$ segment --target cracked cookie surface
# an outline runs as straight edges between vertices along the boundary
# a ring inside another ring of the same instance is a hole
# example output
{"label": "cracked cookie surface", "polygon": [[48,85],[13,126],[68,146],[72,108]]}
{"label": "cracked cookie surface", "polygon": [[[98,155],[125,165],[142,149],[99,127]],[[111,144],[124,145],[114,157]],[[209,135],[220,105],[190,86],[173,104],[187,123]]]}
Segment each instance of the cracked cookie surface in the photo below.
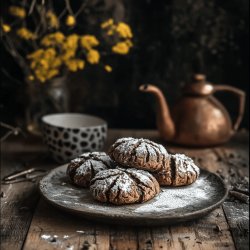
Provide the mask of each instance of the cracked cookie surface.
{"label": "cracked cookie surface", "polygon": [[200,169],[196,165],[192,159],[183,154],[176,154],[174,155],[170,155],[169,161],[167,163],[161,170],[155,173],[154,172],[154,176],[157,180],[161,186],[182,186],[189,185],[195,182],[198,178],[200,173]]}
{"label": "cracked cookie surface", "polygon": [[120,205],[138,203],[142,203],[147,201],[153,198],[160,192],[160,188],[159,184],[155,178],[149,173],[145,171],[131,168],[129,169],[125,169],[119,167],[115,169],[111,169],[99,172],[91,182],[90,189],[92,194],[95,199],[101,202],[107,203],[111,203],[116,205]]}
{"label": "cracked cookie surface", "polygon": [[161,145],[146,139],[122,138],[114,143],[109,150],[109,154],[111,158],[116,162],[124,167],[129,167],[136,168],[153,172],[162,169],[169,157],[169,155],[165,148]]}
{"label": "cracked cookie surface", "polygon": [[71,162],[68,166],[67,170],[67,174],[70,178],[73,183],[74,184],[81,187],[89,187],[90,183],[90,182],[95,175],[101,171],[109,169],[114,167],[114,163],[111,159],[106,153],[102,152],[95,152],[91,153],[86,153],[71,161]]}

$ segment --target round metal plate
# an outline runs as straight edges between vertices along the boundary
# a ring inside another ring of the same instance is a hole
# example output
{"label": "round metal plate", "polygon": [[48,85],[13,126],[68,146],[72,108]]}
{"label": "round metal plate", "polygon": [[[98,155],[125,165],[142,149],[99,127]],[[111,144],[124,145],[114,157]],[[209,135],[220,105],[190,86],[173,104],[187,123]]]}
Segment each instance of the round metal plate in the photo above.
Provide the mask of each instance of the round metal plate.
{"label": "round metal plate", "polygon": [[138,204],[119,206],[101,203],[93,199],[88,189],[81,189],[71,184],[66,174],[67,165],[63,165],[53,170],[40,181],[40,191],[44,198],[51,203],[56,206],[73,214],[80,215],[88,219],[114,224],[144,225],[163,225],[186,221],[198,218],[207,214],[219,206],[227,198],[228,190],[223,181],[217,175],[201,169],[201,174],[198,180],[193,185],[182,187],[177,187],[163,188],[160,194],[153,199],[143,204]]}

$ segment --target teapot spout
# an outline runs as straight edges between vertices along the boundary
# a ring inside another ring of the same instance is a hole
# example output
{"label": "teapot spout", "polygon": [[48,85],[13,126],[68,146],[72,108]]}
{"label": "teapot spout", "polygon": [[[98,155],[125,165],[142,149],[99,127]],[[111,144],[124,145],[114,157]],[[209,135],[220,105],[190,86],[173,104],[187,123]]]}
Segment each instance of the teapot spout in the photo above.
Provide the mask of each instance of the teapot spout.
{"label": "teapot spout", "polygon": [[155,96],[157,103],[157,127],[159,132],[161,136],[164,140],[171,141],[175,136],[176,131],[175,129],[175,125],[171,116],[168,104],[161,90],[157,87],[153,85],[145,84],[147,85],[141,85],[139,88],[140,91],[153,94]]}

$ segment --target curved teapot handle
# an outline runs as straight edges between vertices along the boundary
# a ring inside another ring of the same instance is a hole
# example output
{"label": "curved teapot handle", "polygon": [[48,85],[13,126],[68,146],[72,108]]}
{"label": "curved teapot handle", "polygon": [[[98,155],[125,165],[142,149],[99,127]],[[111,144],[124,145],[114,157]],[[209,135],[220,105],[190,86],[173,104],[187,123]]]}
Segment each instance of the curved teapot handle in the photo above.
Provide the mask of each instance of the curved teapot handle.
{"label": "curved teapot handle", "polygon": [[245,107],[246,96],[244,92],[241,90],[234,87],[233,87],[226,85],[214,85],[214,90],[213,92],[221,91],[225,91],[230,92],[234,94],[239,97],[239,111],[238,118],[236,120],[234,126],[233,124],[233,128],[235,131],[238,130],[238,129],[243,118]]}

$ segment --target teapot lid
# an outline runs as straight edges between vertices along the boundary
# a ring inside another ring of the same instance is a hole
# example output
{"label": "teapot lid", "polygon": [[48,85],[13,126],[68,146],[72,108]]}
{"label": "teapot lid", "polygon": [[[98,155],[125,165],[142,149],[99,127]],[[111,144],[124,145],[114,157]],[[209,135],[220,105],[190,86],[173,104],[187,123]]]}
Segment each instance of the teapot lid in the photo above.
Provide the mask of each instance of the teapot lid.
{"label": "teapot lid", "polygon": [[186,94],[202,96],[206,96],[212,94],[214,90],[214,88],[212,84],[206,81],[206,76],[202,74],[195,74],[193,77],[193,83],[186,85],[184,89],[184,93]]}

